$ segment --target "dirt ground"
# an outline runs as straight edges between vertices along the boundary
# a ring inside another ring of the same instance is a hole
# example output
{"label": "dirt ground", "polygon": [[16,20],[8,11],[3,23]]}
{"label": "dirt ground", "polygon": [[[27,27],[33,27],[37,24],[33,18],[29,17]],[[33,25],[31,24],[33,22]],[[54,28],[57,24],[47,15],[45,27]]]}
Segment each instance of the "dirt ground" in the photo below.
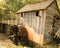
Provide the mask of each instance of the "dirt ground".
{"label": "dirt ground", "polygon": [[[15,44],[13,44],[13,42],[10,39],[8,39],[8,37],[6,36],[6,34],[2,34],[0,33],[0,48],[28,48],[28,47],[24,47],[22,45],[19,45],[17,46]],[[57,45],[51,45],[51,44],[44,45],[42,48],[60,48],[60,45],[58,46]],[[39,48],[39,47],[33,47],[33,48]],[[41,48],[41,47],[40,48]]]}
{"label": "dirt ground", "polygon": [[10,39],[9,40],[5,34],[0,34],[0,48],[24,48],[21,46],[17,46],[14,44],[13,43]]}

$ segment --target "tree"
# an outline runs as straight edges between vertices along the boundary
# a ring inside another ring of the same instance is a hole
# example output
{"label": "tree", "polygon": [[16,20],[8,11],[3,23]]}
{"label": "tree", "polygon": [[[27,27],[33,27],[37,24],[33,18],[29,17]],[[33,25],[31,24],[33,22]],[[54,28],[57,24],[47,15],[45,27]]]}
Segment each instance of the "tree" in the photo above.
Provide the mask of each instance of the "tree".
{"label": "tree", "polygon": [[5,0],[2,0],[0,3],[0,19],[2,19],[4,15],[5,12],[3,12],[7,9],[5,7],[6,3]]}
{"label": "tree", "polygon": [[60,0],[57,0],[58,7],[60,10]]}
{"label": "tree", "polygon": [[[39,2],[43,0],[2,0],[0,3],[0,19],[4,18],[5,19],[16,19],[16,12],[21,9],[21,8],[27,4],[29,4]],[[60,9],[60,0],[57,0],[57,2]]]}
{"label": "tree", "polygon": [[22,7],[23,7],[22,1],[20,0],[6,0],[6,6],[7,10],[6,11],[10,12],[8,13],[11,19],[15,19],[16,15],[16,12]]}

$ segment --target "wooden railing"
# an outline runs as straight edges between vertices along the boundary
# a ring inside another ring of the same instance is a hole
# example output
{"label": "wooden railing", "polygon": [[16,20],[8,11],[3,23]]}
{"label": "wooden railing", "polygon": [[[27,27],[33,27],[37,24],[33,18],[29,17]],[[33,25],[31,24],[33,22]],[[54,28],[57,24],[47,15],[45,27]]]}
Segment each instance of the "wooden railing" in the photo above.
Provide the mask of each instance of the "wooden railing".
{"label": "wooden railing", "polygon": [[3,23],[13,25],[17,25],[18,23],[18,21],[16,20],[0,20],[0,23]]}

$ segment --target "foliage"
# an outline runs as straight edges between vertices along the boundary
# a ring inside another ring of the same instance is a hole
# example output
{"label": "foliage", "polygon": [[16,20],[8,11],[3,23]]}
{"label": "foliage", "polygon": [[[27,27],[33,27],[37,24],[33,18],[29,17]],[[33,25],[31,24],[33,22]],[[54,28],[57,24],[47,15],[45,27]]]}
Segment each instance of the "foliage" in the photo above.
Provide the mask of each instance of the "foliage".
{"label": "foliage", "polygon": [[4,11],[6,10],[5,5],[6,5],[5,1],[6,0],[0,2],[0,19],[3,18],[5,12]]}
{"label": "foliage", "polygon": [[[43,0],[2,0],[0,1],[0,19],[4,18],[4,19],[16,19],[16,12],[22,8],[24,5],[26,5],[26,4],[31,4],[31,3],[39,2]],[[57,0],[58,6],[60,6],[60,0]],[[60,8],[60,7],[59,8]]]}
{"label": "foliage", "polygon": [[57,0],[58,6],[60,10],[60,0]]}

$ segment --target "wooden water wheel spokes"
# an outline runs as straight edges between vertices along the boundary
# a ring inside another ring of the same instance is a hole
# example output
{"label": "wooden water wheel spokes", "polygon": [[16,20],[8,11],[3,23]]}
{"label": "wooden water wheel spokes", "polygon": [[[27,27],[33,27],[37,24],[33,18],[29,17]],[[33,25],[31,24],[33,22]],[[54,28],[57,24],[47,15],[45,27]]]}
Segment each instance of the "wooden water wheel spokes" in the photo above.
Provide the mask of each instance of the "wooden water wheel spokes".
{"label": "wooden water wheel spokes", "polygon": [[19,32],[22,44],[25,44],[26,45],[28,41],[28,33],[26,29],[25,30],[24,26],[20,26],[19,30],[21,30]]}

